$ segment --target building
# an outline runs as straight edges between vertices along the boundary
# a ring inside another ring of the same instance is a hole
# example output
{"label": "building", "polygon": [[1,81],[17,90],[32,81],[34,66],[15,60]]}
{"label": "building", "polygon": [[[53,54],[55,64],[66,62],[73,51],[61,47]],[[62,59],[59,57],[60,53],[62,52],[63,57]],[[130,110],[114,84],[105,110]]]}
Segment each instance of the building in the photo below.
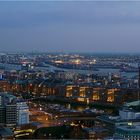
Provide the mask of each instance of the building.
{"label": "building", "polygon": [[14,139],[14,134],[10,128],[4,127],[0,127],[0,139],[3,140],[10,139],[8,140],[12,139],[10,140]]}
{"label": "building", "polygon": [[132,119],[130,120],[135,119],[140,119],[140,111],[135,110],[131,108],[123,108],[119,110],[119,115],[121,120],[129,120]]}
{"label": "building", "polygon": [[116,135],[121,136],[125,139],[130,140],[139,140],[140,138],[140,124],[138,125],[135,124],[134,126],[131,122],[129,125],[120,126],[116,128],[115,136]]}
{"label": "building", "polygon": [[5,112],[5,107],[1,106],[0,107],[0,125],[4,125],[6,121],[6,112],[5,114],[6,110]]}
{"label": "building", "polygon": [[101,127],[95,127],[91,128],[86,128],[84,129],[86,133],[86,138],[91,139],[102,139],[108,136],[108,130]]}
{"label": "building", "polygon": [[7,104],[6,107],[6,125],[9,126],[15,126],[17,122],[17,109],[16,104]]}
{"label": "building", "polygon": [[[119,116],[110,116],[106,115],[100,116],[97,117],[97,122],[98,120],[100,124],[110,131],[110,135],[111,134],[115,133],[116,129],[117,128],[121,129],[120,127],[126,126],[124,128],[133,122],[133,124],[134,126],[139,124],[140,126],[140,108],[139,108],[140,106],[136,106],[138,105],[136,104],[140,102],[133,102],[131,103],[125,104],[125,106],[119,110]],[[134,105],[132,106],[129,105]]]}
{"label": "building", "polygon": [[0,79],[0,90],[1,92],[5,92],[10,91],[11,87],[10,86],[10,82],[8,80]]}
{"label": "building", "polygon": [[17,123],[18,125],[27,124],[29,123],[29,109],[26,102],[22,100],[21,101],[17,101]]}
{"label": "building", "polygon": [[4,93],[0,93],[0,124],[6,125],[5,124],[9,126],[16,125],[16,118],[17,114],[15,101],[16,97],[10,94]]}
{"label": "building", "polygon": [[4,93],[0,93],[0,123],[1,125],[5,125],[10,127],[18,125],[27,124],[29,123],[29,109],[25,101],[20,99],[18,99],[14,96],[12,94]]}
{"label": "building", "polygon": [[0,106],[4,105],[3,104],[3,98],[1,94],[0,99]]}

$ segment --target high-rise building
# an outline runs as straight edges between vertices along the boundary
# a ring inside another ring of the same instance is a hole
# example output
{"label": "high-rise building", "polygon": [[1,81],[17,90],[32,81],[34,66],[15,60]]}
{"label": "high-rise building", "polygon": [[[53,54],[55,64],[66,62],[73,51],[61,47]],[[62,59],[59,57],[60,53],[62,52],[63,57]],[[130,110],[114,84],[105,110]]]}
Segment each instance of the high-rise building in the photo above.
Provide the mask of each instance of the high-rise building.
{"label": "high-rise building", "polygon": [[0,106],[0,125],[4,125],[6,121],[6,116],[5,107],[4,106]]}
{"label": "high-rise building", "polygon": [[10,94],[6,93],[0,93],[0,124],[2,125],[6,125],[11,127],[12,126],[18,125],[25,124],[29,123],[29,109],[25,101],[20,99],[20,100],[18,99],[14,96]]}
{"label": "high-rise building", "polygon": [[25,101],[17,101],[17,123],[18,125],[25,124],[29,123],[29,109]]}
{"label": "high-rise building", "polygon": [[3,98],[1,94],[0,96],[0,106],[4,105],[3,104]]}
{"label": "high-rise building", "polygon": [[6,107],[6,125],[11,126],[16,125],[17,119],[17,109],[16,104],[7,104]]}

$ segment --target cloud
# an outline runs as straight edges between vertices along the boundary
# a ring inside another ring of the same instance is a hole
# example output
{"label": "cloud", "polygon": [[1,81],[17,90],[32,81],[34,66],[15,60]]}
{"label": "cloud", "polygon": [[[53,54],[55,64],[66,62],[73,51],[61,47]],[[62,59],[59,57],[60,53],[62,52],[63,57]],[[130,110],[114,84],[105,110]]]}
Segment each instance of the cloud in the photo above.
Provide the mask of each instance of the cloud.
{"label": "cloud", "polygon": [[140,51],[139,47],[140,45],[139,37],[140,35],[140,2],[134,2],[97,2],[92,1],[83,2],[79,1],[73,2],[59,2],[54,1],[48,2],[25,2],[27,1],[20,2],[14,1],[16,2],[0,2],[0,42],[1,50],[18,51],[30,51],[34,50],[51,51],[58,51],[63,49],[65,51],[90,51],[94,52],[98,51],[119,51]]}
{"label": "cloud", "polygon": [[125,2],[91,2],[87,1],[89,2],[36,2],[7,2],[1,3],[0,8],[0,28],[29,28],[32,26],[37,26],[35,27],[51,24],[59,24],[57,23],[66,24],[106,24],[135,23],[139,23],[140,21],[140,3],[138,2],[131,3]]}

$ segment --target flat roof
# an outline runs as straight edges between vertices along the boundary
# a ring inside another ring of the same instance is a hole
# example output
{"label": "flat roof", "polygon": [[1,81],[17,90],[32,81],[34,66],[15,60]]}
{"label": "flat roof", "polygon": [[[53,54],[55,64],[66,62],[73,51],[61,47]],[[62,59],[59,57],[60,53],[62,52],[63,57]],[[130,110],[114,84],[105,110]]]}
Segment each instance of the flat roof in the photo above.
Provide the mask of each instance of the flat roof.
{"label": "flat roof", "polygon": [[[129,119],[123,120],[119,118],[116,118],[117,116],[116,117],[114,116],[103,115],[101,116],[95,117],[99,120],[100,120],[113,124],[121,122],[132,122],[130,121],[135,122],[140,122],[140,119]],[[112,116],[112,120],[111,118]]]}
{"label": "flat roof", "polygon": [[0,127],[0,135],[4,137],[9,136],[13,136],[14,134],[10,128],[4,127]]}
{"label": "flat roof", "polygon": [[140,132],[140,125],[123,125],[125,126],[120,126],[116,128],[119,129],[126,131],[133,131]]}

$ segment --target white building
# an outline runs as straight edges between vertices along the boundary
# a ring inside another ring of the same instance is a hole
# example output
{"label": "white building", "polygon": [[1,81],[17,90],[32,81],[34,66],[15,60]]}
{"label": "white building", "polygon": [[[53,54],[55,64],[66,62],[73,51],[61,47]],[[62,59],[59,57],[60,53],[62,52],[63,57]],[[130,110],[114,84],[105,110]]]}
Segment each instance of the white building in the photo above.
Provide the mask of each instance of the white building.
{"label": "white building", "polygon": [[140,119],[140,111],[137,111],[133,109],[129,108],[124,108],[120,110],[119,109],[119,113],[120,119],[125,120],[136,119]]}
{"label": "white building", "polygon": [[27,124],[29,123],[29,109],[26,102],[24,101],[17,101],[17,123],[18,125]]}

